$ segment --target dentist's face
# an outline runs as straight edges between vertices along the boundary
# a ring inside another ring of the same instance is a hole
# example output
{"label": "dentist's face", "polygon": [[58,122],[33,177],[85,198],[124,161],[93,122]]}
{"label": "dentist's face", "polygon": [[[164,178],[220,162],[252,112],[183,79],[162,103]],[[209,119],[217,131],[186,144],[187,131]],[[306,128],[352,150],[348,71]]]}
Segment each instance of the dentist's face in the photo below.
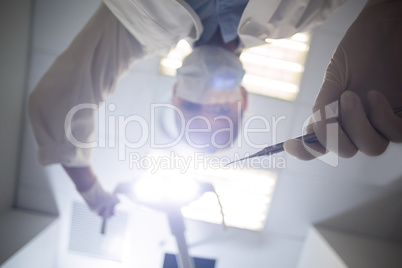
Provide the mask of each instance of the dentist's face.
{"label": "dentist's face", "polygon": [[210,153],[227,148],[234,142],[238,134],[239,124],[241,124],[241,118],[243,113],[247,106],[247,93],[243,87],[242,90],[242,98],[240,101],[230,102],[225,102],[217,104],[199,104],[185,100],[179,97],[174,93],[173,95],[172,104],[176,106],[183,114],[183,118],[176,116],[176,124],[178,128],[185,128],[185,133],[189,133],[184,138],[184,142],[195,150]]}
{"label": "dentist's face", "polygon": [[184,141],[195,150],[207,152],[212,152],[229,147],[234,141],[238,134],[238,126],[241,122],[241,116],[247,105],[247,94],[244,88],[241,87],[241,82],[245,72],[242,64],[237,54],[221,46],[208,44],[196,47],[183,61],[182,65],[177,71],[177,82],[174,87],[172,103],[181,111],[182,117],[177,116],[176,121],[177,127],[181,130],[185,129]]}

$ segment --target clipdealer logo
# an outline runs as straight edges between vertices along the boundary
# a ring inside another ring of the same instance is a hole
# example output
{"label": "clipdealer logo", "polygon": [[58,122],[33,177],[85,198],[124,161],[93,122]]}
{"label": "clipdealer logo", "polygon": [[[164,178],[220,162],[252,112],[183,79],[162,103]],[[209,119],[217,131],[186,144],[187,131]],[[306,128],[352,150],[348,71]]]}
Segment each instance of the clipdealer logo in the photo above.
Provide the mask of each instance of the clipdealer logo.
{"label": "clipdealer logo", "polygon": [[[119,161],[129,161],[131,167],[154,165],[154,160],[139,155],[137,149],[146,146],[152,149],[172,149],[186,139],[189,146],[196,150],[205,148],[205,144],[197,144],[189,141],[191,133],[212,131],[208,144],[217,147],[221,146],[215,139],[219,134],[226,131],[231,139],[229,146],[233,148],[241,148],[245,145],[253,150],[259,150],[278,141],[277,135],[279,124],[287,119],[284,115],[267,118],[262,115],[253,115],[244,119],[244,125],[239,114],[237,119],[239,123],[236,128],[231,118],[223,115],[216,116],[213,120],[227,121],[228,128],[215,129],[211,128],[209,119],[199,115],[195,119],[204,121],[208,127],[199,129],[192,128],[191,124],[194,120],[186,120],[181,110],[174,105],[165,103],[151,104],[150,109],[150,118],[138,114],[122,115],[114,113],[117,108],[113,103],[106,105],[103,101],[98,104],[84,103],[75,106],[69,111],[64,122],[65,134],[69,142],[78,148],[84,149],[103,148],[117,148]],[[164,109],[176,114],[182,127],[178,128],[177,136],[167,142],[158,142],[157,133],[158,116],[157,109]],[[256,168],[286,168],[285,158],[280,155],[252,159],[236,164],[239,165],[252,166]],[[98,135],[96,138],[83,124],[89,121],[88,119],[79,120],[86,117],[97,118],[98,124]],[[261,144],[261,140],[254,138],[259,135],[265,135],[272,139],[267,138],[267,143]],[[135,137],[127,135],[127,129],[135,127]],[[236,152],[234,161],[250,154],[242,155]],[[238,139],[233,140],[235,130],[238,134]],[[234,160],[228,158],[223,160],[221,156],[220,162]],[[208,159],[208,154],[203,155]],[[240,102],[237,109],[240,110]],[[228,147],[228,143],[222,146]],[[212,165],[212,159],[208,165]]]}

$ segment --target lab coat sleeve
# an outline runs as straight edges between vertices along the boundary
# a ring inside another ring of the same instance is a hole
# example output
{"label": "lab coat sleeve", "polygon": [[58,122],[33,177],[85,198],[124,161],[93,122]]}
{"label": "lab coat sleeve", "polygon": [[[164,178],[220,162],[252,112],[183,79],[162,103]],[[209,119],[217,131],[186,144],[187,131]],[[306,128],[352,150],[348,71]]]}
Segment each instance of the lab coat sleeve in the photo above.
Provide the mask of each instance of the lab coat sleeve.
{"label": "lab coat sleeve", "polygon": [[145,56],[141,46],[138,42],[113,15],[103,3],[86,25],[69,46],[55,61],[42,78],[30,96],[28,104],[29,117],[39,147],[38,154],[39,163],[45,165],[55,163],[60,163],[67,166],[85,166],[89,165],[92,148],[96,147],[94,140],[94,125],[95,113],[101,103],[108,95],[114,91],[117,81],[130,68],[132,62]]}
{"label": "lab coat sleeve", "polygon": [[334,13],[346,0],[272,0],[268,1],[264,0],[250,0],[242,16],[239,26],[238,32],[245,48],[262,45],[265,44],[265,39],[277,39],[286,38],[300,32],[309,31],[326,20],[330,14]]}
{"label": "lab coat sleeve", "polygon": [[314,28],[318,25],[322,24],[331,14],[338,10],[340,6],[344,4],[347,0],[324,0],[326,1],[318,0],[311,0],[307,5],[304,10],[303,14],[295,24],[295,28],[296,28],[298,32],[303,31],[309,31]]}

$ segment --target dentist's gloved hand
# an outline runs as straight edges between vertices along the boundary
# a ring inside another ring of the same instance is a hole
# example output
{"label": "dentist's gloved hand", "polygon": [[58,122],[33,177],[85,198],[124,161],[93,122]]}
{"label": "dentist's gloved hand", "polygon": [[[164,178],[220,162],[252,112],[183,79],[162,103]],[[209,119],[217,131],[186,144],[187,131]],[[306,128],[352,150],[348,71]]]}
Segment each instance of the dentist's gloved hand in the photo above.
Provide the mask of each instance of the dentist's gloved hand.
{"label": "dentist's gloved hand", "polygon": [[108,192],[104,191],[100,184],[96,181],[91,188],[83,192],[79,192],[91,210],[96,213],[100,216],[105,218],[109,218],[114,214],[114,210],[115,206],[119,203],[119,199],[115,195]]}
{"label": "dentist's gloved hand", "polygon": [[[402,118],[394,114],[393,110],[402,106],[402,1],[393,1],[379,0],[368,2],[356,20],[349,29],[336,50],[326,71],[323,83],[313,108],[313,116],[307,129],[308,133],[315,132],[319,142],[312,144],[306,144],[299,140],[289,140],[285,142],[284,147],[287,152],[303,160],[309,160],[325,154],[328,150],[337,153],[340,157],[347,158],[351,157],[360,151],[368,155],[375,156],[383,153],[390,142],[402,142]],[[332,124],[330,128],[327,120],[332,117],[337,117],[342,126]]]}

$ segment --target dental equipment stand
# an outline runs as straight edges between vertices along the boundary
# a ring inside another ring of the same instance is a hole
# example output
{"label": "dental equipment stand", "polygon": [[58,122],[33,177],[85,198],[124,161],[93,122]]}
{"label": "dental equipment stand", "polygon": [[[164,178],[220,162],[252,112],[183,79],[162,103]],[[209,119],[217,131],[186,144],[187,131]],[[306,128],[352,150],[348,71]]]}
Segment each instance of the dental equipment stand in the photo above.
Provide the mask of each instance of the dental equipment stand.
{"label": "dental equipment stand", "polygon": [[178,250],[178,254],[176,256],[176,260],[179,268],[195,268],[194,262],[192,258],[188,252],[188,248],[185,237],[185,229],[183,217],[179,208],[172,210],[167,212],[168,219],[171,231],[171,232],[175,237]]}
{"label": "dental equipment stand", "polygon": [[[202,182],[198,182],[199,187],[199,191],[198,195],[191,200],[189,200],[182,204],[156,204],[144,203],[137,199],[133,192],[128,189],[132,189],[131,183],[125,183],[119,184],[116,188],[114,192],[116,194],[125,194],[128,198],[134,202],[144,205],[150,208],[159,210],[164,212],[167,214],[168,220],[170,226],[171,232],[175,237],[178,250],[178,254],[176,254],[176,259],[178,268],[195,268],[195,265],[193,259],[189,254],[188,250],[188,246],[185,237],[185,228],[183,216],[181,212],[181,207],[199,198],[203,193],[208,192],[212,192],[216,194],[214,187],[209,183]],[[104,218],[102,224],[101,229],[101,233],[105,235],[106,224],[107,218]],[[221,209],[223,225],[225,228],[225,222],[222,207],[218,195],[217,195],[219,204]]]}

